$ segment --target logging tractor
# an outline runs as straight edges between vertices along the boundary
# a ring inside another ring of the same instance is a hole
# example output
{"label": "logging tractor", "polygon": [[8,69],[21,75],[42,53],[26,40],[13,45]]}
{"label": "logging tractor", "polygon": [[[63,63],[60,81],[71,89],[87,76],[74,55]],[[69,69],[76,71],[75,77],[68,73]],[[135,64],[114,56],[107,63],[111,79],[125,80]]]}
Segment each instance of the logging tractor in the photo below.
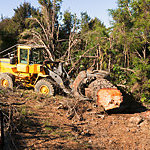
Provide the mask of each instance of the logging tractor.
{"label": "logging tractor", "polygon": [[6,50],[0,53],[1,54],[4,52],[7,56],[0,59],[0,88],[6,88],[13,89],[13,87],[20,83],[26,87],[30,87],[34,88],[35,92],[48,95],[54,95],[59,88],[65,93],[73,96],[77,99],[82,99],[84,100],[89,99],[93,100],[97,102],[97,104],[101,105],[107,110],[119,107],[123,99],[120,91],[108,80],[109,72],[100,70],[96,70],[88,69],[80,72],[74,80],[72,80],[66,71],[63,65],[65,63],[58,61],[52,61],[49,59],[44,47],[40,46],[26,45],[17,45],[17,50],[8,54],[6,54]]}

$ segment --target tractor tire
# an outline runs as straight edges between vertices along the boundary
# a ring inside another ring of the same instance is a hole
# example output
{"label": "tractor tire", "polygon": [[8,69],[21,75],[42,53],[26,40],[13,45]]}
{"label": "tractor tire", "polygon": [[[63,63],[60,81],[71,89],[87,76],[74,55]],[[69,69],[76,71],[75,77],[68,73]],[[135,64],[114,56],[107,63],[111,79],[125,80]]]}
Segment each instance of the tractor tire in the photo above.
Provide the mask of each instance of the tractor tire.
{"label": "tractor tire", "polygon": [[117,89],[117,87],[115,87],[112,83],[105,79],[97,79],[95,80],[89,84],[88,88],[91,89],[91,98],[94,100],[98,99],[97,98],[97,93],[99,90],[105,88],[103,89],[108,88],[112,88]]}
{"label": "tractor tire", "polygon": [[38,93],[52,96],[54,95],[54,89],[50,79],[44,78],[45,79],[41,79],[36,83],[35,88],[35,92]]}
{"label": "tractor tire", "polygon": [[6,73],[0,73],[0,88],[10,89],[13,90],[14,82],[14,78],[8,74]]}
{"label": "tractor tire", "polygon": [[13,82],[14,84],[15,82],[15,75],[14,75],[10,73],[5,73],[12,78]]}

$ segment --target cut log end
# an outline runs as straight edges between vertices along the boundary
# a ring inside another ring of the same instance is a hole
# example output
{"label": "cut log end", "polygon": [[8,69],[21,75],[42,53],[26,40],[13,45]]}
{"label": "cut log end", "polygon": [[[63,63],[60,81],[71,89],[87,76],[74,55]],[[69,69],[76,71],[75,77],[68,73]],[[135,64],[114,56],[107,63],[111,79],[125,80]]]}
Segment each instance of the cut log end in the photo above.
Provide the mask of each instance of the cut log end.
{"label": "cut log end", "polygon": [[123,100],[122,93],[117,89],[111,88],[108,88],[104,89],[100,89],[97,93],[97,101],[98,105],[103,106],[104,109],[107,110],[113,109],[115,108],[119,108],[121,103]]}

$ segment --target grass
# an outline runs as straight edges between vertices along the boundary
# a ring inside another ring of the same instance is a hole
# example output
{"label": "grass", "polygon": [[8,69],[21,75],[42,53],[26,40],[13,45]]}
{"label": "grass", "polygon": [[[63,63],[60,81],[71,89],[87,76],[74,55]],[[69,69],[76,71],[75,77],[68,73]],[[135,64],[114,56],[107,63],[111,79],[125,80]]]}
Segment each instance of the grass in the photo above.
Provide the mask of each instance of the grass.
{"label": "grass", "polygon": [[44,126],[46,127],[44,127],[46,132],[47,132],[54,136],[58,136],[67,138],[73,135],[69,132],[65,132],[63,129],[56,126],[54,126],[47,120],[48,121],[44,122]]}
{"label": "grass", "polygon": [[5,89],[0,89],[0,95],[2,96],[6,96],[6,94],[7,94],[9,90]]}
{"label": "grass", "polygon": [[27,107],[26,106],[22,106],[20,112],[22,115],[26,116],[28,114]]}
{"label": "grass", "polygon": [[76,138],[71,132],[67,131],[65,132],[63,129],[59,128],[57,129],[54,131],[54,129],[52,133],[51,131],[51,135],[55,136],[59,136],[59,137],[64,139],[65,140],[76,140]]}
{"label": "grass", "polygon": [[5,93],[3,89],[0,89],[0,94],[2,95],[6,94]]}
{"label": "grass", "polygon": [[45,131],[49,133],[50,131],[50,133],[56,130],[58,128],[56,126],[52,126],[50,122],[48,121],[50,120],[47,120],[43,122]]}
{"label": "grass", "polygon": [[29,115],[33,115],[35,113],[31,110],[28,110],[29,107],[27,106],[22,106],[20,109],[20,111],[21,115],[25,116]]}
{"label": "grass", "polygon": [[53,130],[53,128],[46,126],[48,127],[45,127],[46,132],[52,132]]}

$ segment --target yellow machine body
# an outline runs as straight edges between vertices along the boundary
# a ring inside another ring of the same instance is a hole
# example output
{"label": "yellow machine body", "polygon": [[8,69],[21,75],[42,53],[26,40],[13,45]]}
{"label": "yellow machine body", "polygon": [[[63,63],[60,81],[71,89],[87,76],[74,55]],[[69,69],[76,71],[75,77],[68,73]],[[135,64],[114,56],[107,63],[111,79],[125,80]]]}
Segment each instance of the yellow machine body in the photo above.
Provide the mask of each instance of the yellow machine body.
{"label": "yellow machine body", "polygon": [[[11,58],[1,58],[0,61],[0,73],[6,73],[13,74],[15,76],[15,80],[18,81],[24,80],[25,85],[29,87],[29,86],[33,86],[33,88],[35,83],[39,77],[44,77],[48,76],[46,75],[44,70],[42,66],[42,64],[37,63],[33,63],[31,64],[29,60],[31,52],[32,47],[28,46],[23,46],[19,45],[17,49],[17,55],[12,59],[15,59],[15,63],[12,64],[11,62]],[[32,81],[31,79],[32,77]]]}

